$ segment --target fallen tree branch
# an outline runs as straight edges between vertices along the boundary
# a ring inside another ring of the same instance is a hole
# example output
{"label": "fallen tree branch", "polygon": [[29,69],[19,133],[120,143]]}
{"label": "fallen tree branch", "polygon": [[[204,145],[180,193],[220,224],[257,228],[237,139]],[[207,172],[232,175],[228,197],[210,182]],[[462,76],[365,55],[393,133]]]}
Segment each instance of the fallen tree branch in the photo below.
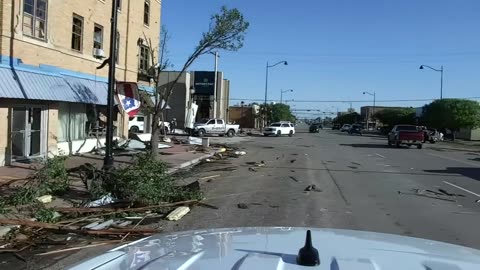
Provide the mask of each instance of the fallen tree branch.
{"label": "fallen tree branch", "polygon": [[149,206],[133,208],[114,208],[108,207],[86,208],[54,208],[55,211],[63,213],[92,213],[109,212],[113,213],[132,212],[144,211],[164,207],[171,207],[181,205],[187,205],[196,204],[200,202],[196,200],[186,200],[188,201],[183,201],[172,203],[168,203]]}
{"label": "fallen tree branch", "polygon": [[129,228],[121,229],[117,229],[95,230],[82,230],[75,226],[65,226],[47,223],[31,221],[27,220],[18,220],[0,219],[0,224],[14,225],[18,225],[46,229],[58,230],[76,233],[80,234],[95,235],[107,235],[124,234],[128,233],[133,234],[153,234],[161,232],[161,230],[155,229],[127,229]]}
{"label": "fallen tree branch", "polygon": [[108,241],[104,242],[94,243],[88,245],[80,246],[64,249],[51,251],[37,254],[34,254],[37,256],[41,256],[54,254],[61,253],[65,252],[78,250],[83,249],[94,247],[111,244],[119,243],[122,241],[118,240],[114,240],[112,241]]}

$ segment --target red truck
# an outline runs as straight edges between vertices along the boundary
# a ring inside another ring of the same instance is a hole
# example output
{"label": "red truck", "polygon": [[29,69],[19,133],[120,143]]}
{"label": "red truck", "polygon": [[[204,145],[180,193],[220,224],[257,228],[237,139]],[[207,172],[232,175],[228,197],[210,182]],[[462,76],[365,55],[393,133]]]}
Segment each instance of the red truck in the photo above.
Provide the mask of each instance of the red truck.
{"label": "red truck", "polygon": [[416,145],[418,149],[422,149],[424,138],[424,133],[419,126],[412,125],[396,125],[391,131],[388,135],[388,146],[396,145],[398,148],[401,145],[406,145],[410,146],[412,145]]}

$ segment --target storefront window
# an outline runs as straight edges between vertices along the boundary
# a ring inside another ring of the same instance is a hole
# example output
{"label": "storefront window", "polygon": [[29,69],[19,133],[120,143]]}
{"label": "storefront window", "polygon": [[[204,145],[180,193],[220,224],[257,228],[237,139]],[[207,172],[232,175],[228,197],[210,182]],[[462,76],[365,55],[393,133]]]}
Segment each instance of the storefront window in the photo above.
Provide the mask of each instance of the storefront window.
{"label": "storefront window", "polygon": [[86,112],[86,104],[64,103],[60,103],[59,110],[58,142],[61,142],[77,140],[82,140],[86,138],[86,124],[88,120]]}

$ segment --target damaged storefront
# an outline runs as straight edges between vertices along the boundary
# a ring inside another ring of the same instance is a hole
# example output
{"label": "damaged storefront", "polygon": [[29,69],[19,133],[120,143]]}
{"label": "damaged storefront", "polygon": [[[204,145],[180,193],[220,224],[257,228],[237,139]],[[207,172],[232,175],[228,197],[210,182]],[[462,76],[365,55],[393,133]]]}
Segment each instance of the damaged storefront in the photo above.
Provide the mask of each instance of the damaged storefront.
{"label": "damaged storefront", "polygon": [[[0,87],[0,132],[4,133],[0,135],[0,166],[8,165],[14,162],[30,162],[34,160],[56,155],[68,155],[87,152],[104,145],[105,135],[107,88],[107,80],[90,76],[76,76],[59,72],[46,71],[17,65],[13,68],[9,66],[0,66],[0,76],[2,83]],[[128,119],[115,105],[114,122],[114,137],[127,137]]]}

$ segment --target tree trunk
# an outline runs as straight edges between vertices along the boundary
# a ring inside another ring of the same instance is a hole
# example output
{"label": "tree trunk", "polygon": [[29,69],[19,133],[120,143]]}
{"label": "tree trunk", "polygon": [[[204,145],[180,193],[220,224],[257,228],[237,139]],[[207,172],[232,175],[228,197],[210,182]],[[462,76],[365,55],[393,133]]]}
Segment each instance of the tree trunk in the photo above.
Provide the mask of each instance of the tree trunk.
{"label": "tree trunk", "polygon": [[155,158],[158,156],[158,148],[159,140],[158,142],[159,136],[159,114],[162,112],[158,112],[158,111],[153,114],[152,128],[150,144],[151,149],[151,153],[154,159]]}

